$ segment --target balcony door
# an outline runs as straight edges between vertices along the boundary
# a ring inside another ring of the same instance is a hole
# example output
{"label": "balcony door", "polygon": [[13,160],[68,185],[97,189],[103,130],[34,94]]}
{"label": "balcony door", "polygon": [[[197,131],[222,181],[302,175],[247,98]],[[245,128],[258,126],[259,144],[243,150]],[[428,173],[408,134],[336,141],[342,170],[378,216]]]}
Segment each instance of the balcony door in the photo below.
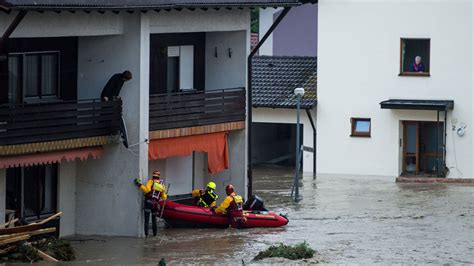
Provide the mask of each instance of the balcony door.
{"label": "balcony door", "polygon": [[6,180],[6,209],[14,211],[16,217],[27,220],[30,219],[38,219],[42,217],[56,212],[57,204],[57,176],[58,168],[56,163],[52,165],[45,165],[26,167],[11,168],[7,169]]}
{"label": "balcony door", "polygon": [[52,37],[50,38],[9,38],[5,46],[6,60],[0,60],[0,89],[0,104],[8,103],[12,104],[19,103],[32,103],[48,101],[69,100],[73,100],[77,99],[78,37]]}
{"label": "balcony door", "polygon": [[9,103],[16,103],[46,101],[54,101],[59,99],[59,52],[34,52],[30,53],[13,53],[8,55],[8,97]]}
{"label": "balcony door", "polygon": [[205,33],[185,33],[181,34],[152,34],[150,42],[150,94],[169,94],[179,92],[199,91],[204,90],[205,70]]}

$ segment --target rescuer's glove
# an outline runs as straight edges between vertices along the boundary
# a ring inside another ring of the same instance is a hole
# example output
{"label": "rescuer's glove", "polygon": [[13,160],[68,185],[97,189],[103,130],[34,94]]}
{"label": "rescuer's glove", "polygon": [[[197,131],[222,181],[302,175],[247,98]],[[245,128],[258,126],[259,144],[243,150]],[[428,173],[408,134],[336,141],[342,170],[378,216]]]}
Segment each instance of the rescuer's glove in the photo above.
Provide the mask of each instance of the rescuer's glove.
{"label": "rescuer's glove", "polygon": [[138,178],[137,177],[134,181],[134,184],[139,187],[142,185],[141,180]]}

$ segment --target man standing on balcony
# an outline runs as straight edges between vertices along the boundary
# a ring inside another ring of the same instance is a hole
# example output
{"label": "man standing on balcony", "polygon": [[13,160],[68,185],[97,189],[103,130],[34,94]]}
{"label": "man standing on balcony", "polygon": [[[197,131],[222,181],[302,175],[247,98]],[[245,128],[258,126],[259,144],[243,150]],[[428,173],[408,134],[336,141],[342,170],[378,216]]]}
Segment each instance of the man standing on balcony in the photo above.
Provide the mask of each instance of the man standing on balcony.
{"label": "man standing on balcony", "polygon": [[101,95],[101,100],[106,101],[119,97],[119,94],[123,86],[124,82],[128,81],[132,79],[132,73],[127,70],[122,73],[118,73],[113,75],[109,80],[103,89]]}

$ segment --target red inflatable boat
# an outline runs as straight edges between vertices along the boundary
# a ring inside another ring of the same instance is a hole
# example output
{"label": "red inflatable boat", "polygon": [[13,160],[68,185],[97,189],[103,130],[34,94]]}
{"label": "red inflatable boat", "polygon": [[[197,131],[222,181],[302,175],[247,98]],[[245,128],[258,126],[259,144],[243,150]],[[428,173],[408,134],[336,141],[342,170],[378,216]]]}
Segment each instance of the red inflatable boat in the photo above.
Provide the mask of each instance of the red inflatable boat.
{"label": "red inflatable boat", "polygon": [[[166,222],[168,226],[175,227],[207,228],[226,228],[230,226],[230,221],[228,217],[216,214],[207,208],[186,205],[171,201],[161,201],[160,204],[164,208],[162,217]],[[270,211],[249,211],[244,211],[245,223],[239,228],[270,227],[278,227],[286,225],[289,222],[287,218]]]}

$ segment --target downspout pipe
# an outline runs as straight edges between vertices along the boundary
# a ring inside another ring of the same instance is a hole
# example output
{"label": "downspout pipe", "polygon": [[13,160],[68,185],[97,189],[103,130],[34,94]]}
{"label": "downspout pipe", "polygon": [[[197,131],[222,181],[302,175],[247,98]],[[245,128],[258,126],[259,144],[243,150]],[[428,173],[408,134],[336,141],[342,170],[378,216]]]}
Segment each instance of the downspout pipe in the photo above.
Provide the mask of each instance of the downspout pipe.
{"label": "downspout pipe", "polygon": [[252,165],[252,60],[253,56],[257,53],[259,49],[268,38],[270,35],[288,13],[292,7],[285,7],[281,14],[277,18],[273,23],[265,34],[248,56],[247,61],[247,99],[247,111],[248,115],[247,132],[247,171],[248,185],[247,189],[249,199],[252,195],[253,186]]}
{"label": "downspout pipe", "polygon": [[0,40],[0,60],[5,60],[6,56],[5,45],[8,40],[8,39],[20,23],[26,15],[27,11],[22,10],[17,14],[6,30],[2,36]]}
{"label": "downspout pipe", "polygon": [[310,109],[306,109],[306,111],[307,115],[312,127],[313,131],[313,179],[316,179],[316,135],[317,133],[315,124],[312,117]]}

